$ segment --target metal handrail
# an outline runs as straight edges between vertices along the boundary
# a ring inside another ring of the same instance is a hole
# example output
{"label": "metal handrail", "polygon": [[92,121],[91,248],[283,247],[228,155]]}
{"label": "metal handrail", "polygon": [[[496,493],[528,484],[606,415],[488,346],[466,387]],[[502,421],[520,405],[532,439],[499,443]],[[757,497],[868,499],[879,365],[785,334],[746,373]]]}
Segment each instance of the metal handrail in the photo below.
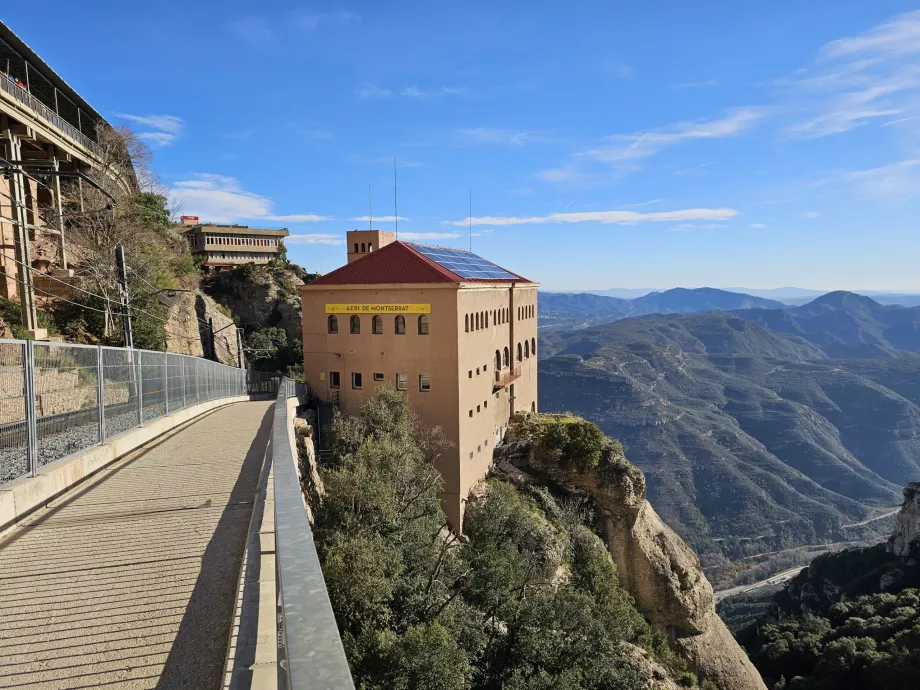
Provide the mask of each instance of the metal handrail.
{"label": "metal handrail", "polygon": [[304,502],[302,489],[292,448],[296,448],[287,413],[287,398],[297,396],[302,400],[308,399],[308,389],[286,378],[280,384],[274,411],[271,445],[275,515],[275,552],[281,615],[281,647],[279,651],[279,676],[286,679],[278,685],[293,690],[354,690],[353,682],[324,580]]}
{"label": "metal handrail", "polygon": [[101,150],[97,144],[26,90],[14,83],[6,75],[0,75],[0,88],[58,130],[98,156],[101,154]]}

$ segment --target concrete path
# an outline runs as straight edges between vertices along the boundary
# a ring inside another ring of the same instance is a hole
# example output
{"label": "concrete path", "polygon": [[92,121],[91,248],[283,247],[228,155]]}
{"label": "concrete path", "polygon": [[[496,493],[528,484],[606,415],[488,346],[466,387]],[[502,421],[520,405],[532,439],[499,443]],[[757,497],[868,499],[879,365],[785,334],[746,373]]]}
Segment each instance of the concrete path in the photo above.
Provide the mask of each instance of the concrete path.
{"label": "concrete path", "polygon": [[139,450],[60,499],[0,542],[0,688],[68,689],[85,688],[141,688],[206,690],[220,688],[234,605],[234,598],[257,482],[271,426],[271,403],[249,402],[217,409]]}

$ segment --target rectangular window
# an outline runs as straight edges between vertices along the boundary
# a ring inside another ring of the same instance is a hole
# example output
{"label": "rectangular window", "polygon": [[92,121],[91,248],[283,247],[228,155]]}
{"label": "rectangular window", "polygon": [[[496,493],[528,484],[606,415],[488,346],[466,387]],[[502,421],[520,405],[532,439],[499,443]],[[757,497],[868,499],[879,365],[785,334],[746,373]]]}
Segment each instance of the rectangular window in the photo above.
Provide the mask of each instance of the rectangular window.
{"label": "rectangular window", "polygon": [[384,381],[385,377],[383,373],[374,373],[373,376],[373,380],[376,381]]}
{"label": "rectangular window", "polygon": [[488,447],[489,443],[488,439],[487,438],[484,442],[484,444],[487,448]]}
{"label": "rectangular window", "polygon": [[487,409],[488,405],[488,401],[486,399],[483,403],[483,407]]}
{"label": "rectangular window", "polygon": [[469,412],[469,417],[472,418],[474,413],[472,409],[470,409]]}
{"label": "rectangular window", "polygon": [[477,450],[476,451],[477,453],[481,453],[481,445],[479,446],[477,446]]}
{"label": "rectangular window", "polygon": [[476,411],[478,414],[481,410],[481,406],[479,405],[477,405],[476,410]]}
{"label": "rectangular window", "polygon": [[477,367],[476,370],[476,375],[479,376],[480,374],[480,368]]}
{"label": "rectangular window", "polygon": [[407,390],[407,374],[401,374],[397,373],[396,376],[396,389],[402,391]]}
{"label": "rectangular window", "polygon": [[470,452],[469,459],[472,460],[474,456],[474,453],[472,452]]}
{"label": "rectangular window", "polygon": [[335,371],[330,373],[330,387],[334,389],[340,388],[340,372]]}
{"label": "rectangular window", "polygon": [[430,376],[420,375],[419,378],[419,390],[422,392],[427,392],[431,390]]}
{"label": "rectangular window", "polygon": [[352,389],[361,389],[363,384],[362,375],[361,373],[353,372],[352,375]]}
{"label": "rectangular window", "polygon": [[483,368],[483,372],[487,371],[487,365],[483,365],[482,370]]}
{"label": "rectangular window", "polygon": [[471,379],[473,375],[473,374],[472,370],[469,370],[468,375],[469,378]]}

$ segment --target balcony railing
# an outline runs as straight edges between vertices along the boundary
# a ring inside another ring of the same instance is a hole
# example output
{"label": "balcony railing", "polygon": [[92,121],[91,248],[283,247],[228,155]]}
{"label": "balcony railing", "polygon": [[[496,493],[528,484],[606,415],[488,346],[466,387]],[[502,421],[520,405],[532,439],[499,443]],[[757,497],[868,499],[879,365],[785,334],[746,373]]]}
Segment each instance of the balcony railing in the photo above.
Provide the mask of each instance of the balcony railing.
{"label": "balcony railing", "polygon": [[517,364],[513,367],[495,371],[495,378],[493,387],[494,391],[503,388],[521,376],[521,364]]}
{"label": "balcony railing", "polygon": [[55,128],[63,134],[98,156],[101,152],[98,145],[88,137],[27,91],[11,81],[7,76],[0,75],[0,89],[8,94]]}

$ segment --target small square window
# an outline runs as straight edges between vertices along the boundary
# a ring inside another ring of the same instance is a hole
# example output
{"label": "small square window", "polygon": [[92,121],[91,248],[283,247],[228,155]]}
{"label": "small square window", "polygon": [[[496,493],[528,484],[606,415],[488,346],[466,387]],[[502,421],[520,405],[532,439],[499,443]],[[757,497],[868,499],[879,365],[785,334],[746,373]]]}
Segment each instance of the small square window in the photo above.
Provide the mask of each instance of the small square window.
{"label": "small square window", "polygon": [[483,406],[486,410],[488,406],[488,402],[486,399],[483,403]]}
{"label": "small square window", "polygon": [[481,410],[481,406],[479,405],[477,405],[476,410],[478,414]]}
{"label": "small square window", "polygon": [[431,390],[430,376],[420,375],[419,378],[419,390],[422,392],[427,392]]}
{"label": "small square window", "polygon": [[476,375],[479,376],[480,374],[480,368],[477,367],[476,370]]}
{"label": "small square window", "polygon": [[334,389],[340,388],[340,372],[330,372],[330,387]]}
{"label": "small square window", "polygon": [[361,389],[363,384],[363,378],[361,373],[354,372],[352,375],[352,387],[355,389]]}
{"label": "small square window", "polygon": [[484,442],[484,444],[487,448],[489,444],[488,439],[487,438]]}
{"label": "small square window", "polygon": [[472,418],[474,413],[472,409],[470,409],[469,412],[469,417]]}
{"label": "small square window", "polygon": [[473,371],[471,370],[469,370],[468,375],[469,378],[471,379],[473,375]]}
{"label": "small square window", "polygon": [[377,382],[381,382],[385,380],[385,377],[383,373],[374,373],[373,376],[373,380]]}
{"label": "small square window", "polygon": [[407,374],[401,374],[397,373],[396,376],[396,386],[397,390],[403,391],[407,390]]}
{"label": "small square window", "polygon": [[487,371],[487,365],[483,365],[482,370],[483,368],[483,372]]}
{"label": "small square window", "polygon": [[474,456],[474,453],[472,452],[470,452],[469,459],[472,460]]}
{"label": "small square window", "polygon": [[479,446],[477,446],[477,450],[476,451],[477,453],[481,453],[481,449],[482,449],[481,445]]}

